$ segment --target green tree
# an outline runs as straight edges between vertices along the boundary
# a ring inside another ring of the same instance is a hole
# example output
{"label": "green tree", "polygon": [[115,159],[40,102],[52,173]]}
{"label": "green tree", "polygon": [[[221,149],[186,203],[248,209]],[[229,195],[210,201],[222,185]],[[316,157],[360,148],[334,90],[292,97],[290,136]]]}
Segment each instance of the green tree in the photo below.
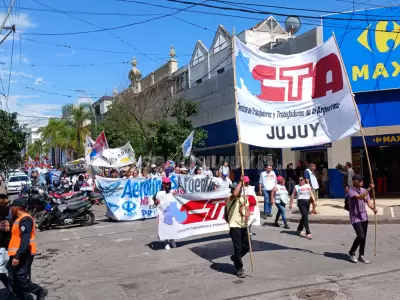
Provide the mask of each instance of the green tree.
{"label": "green tree", "polygon": [[33,158],[37,157],[36,156],[40,157],[41,154],[47,154],[47,153],[49,149],[48,145],[41,139],[35,141],[33,141],[35,142],[28,146],[27,152],[27,156]]}
{"label": "green tree", "polygon": [[197,114],[197,107],[196,103],[180,98],[175,101],[170,112],[170,117],[165,115],[155,120],[150,121],[144,117],[145,113],[133,110],[129,103],[122,101],[115,101],[107,112],[107,118],[101,122],[100,127],[105,131],[110,147],[118,147],[129,141],[137,154],[145,156],[161,156],[165,159],[171,158],[176,154],[180,155],[179,151],[183,142],[193,130],[195,130],[194,146],[202,146],[207,138],[209,133],[202,129],[194,129],[191,120],[189,119]]}
{"label": "green tree", "polygon": [[90,104],[86,103],[83,103],[77,106],[71,105],[65,107],[70,111],[71,117],[70,122],[71,126],[75,128],[77,140],[76,139],[78,154],[82,155],[84,151],[83,148],[85,137],[90,134],[90,122],[92,118],[92,112]]}
{"label": "green tree", "polygon": [[17,114],[15,113],[10,114],[0,109],[0,170],[6,170],[6,169],[19,167],[22,162],[22,151],[25,146],[28,133],[25,127],[20,125],[17,120]]}

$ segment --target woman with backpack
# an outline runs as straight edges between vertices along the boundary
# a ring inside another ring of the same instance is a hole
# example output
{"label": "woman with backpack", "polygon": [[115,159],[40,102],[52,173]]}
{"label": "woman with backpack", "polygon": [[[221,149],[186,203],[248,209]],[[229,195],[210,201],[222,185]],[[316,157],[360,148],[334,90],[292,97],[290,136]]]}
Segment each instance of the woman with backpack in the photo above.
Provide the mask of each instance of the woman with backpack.
{"label": "woman with backpack", "polygon": [[[292,209],[293,202],[294,198],[297,198],[297,205],[299,209],[302,216],[298,226],[297,230],[300,236],[308,239],[312,239],[312,237],[309,225],[309,221],[310,203],[313,205],[312,213],[316,213],[316,205],[315,198],[310,185],[305,181],[304,177],[300,176],[299,179],[299,184],[294,187],[293,193],[290,199],[289,209]],[[305,229],[305,232],[302,230]]]}

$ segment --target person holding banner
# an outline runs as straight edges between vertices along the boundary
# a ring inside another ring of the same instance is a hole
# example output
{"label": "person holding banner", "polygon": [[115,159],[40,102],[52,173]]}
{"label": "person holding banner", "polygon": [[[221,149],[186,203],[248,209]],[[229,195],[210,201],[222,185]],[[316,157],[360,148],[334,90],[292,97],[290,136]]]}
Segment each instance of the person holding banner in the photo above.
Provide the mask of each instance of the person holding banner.
{"label": "person holding banner", "polygon": [[251,228],[253,224],[258,225],[260,225],[260,213],[255,192],[255,188],[254,186],[250,186],[250,180],[248,176],[244,176],[243,180],[244,182],[244,187],[242,191],[242,195],[247,197],[249,205],[250,216],[249,225],[249,232],[251,236],[256,235],[255,233],[251,231]]}
{"label": "person holding banner", "polygon": [[[171,191],[171,181],[169,177],[165,177],[162,179],[162,183],[161,190],[159,191],[153,196],[154,204],[161,207],[162,211],[166,211],[165,210],[173,200],[173,195]],[[176,244],[174,240],[166,240],[165,243],[165,248],[166,250],[170,250],[172,248],[176,248]]]}
{"label": "person holding banner", "polygon": [[[315,213],[316,204],[313,192],[311,186],[305,181],[304,177],[299,177],[299,184],[295,186],[293,193],[291,197],[290,202],[289,209],[292,209],[293,202],[294,198],[297,198],[297,205],[299,209],[302,216],[298,226],[297,230],[300,236],[308,239],[312,239],[312,237],[309,225],[309,219],[310,201],[313,206],[312,212]],[[304,233],[303,228],[306,232]]]}
{"label": "person holding banner", "polygon": [[232,182],[228,176],[229,175],[228,172],[223,171],[220,178],[217,178],[215,183],[216,187],[217,190],[224,189],[229,189],[229,188],[232,183]]}
{"label": "person holding banner", "polygon": [[236,182],[230,186],[231,190],[231,195],[228,199],[226,204],[225,217],[229,226],[230,230],[230,234],[233,244],[234,254],[229,258],[232,260],[237,271],[236,275],[240,278],[245,278],[242,259],[248,252],[250,248],[249,245],[249,240],[247,228],[250,213],[249,210],[249,206],[248,202],[241,196],[242,184],[244,177],[242,176],[238,185]]}
{"label": "person holding banner", "polygon": [[287,223],[285,211],[285,207],[286,205],[289,201],[289,195],[285,185],[285,180],[282,176],[278,176],[277,179],[277,183],[272,191],[271,196],[271,205],[275,204],[278,209],[276,216],[274,225],[277,227],[281,227],[278,221],[281,215],[284,223],[284,228],[286,229],[290,229],[289,225]]}

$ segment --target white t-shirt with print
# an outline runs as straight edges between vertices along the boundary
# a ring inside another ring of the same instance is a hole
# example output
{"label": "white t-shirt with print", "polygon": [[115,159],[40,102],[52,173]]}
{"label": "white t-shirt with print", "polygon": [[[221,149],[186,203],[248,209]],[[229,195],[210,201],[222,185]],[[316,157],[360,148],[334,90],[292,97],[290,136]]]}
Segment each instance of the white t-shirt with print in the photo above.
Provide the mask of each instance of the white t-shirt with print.
{"label": "white t-shirt with print", "polygon": [[277,183],[277,179],[276,175],[274,171],[270,171],[268,174],[267,171],[263,171],[260,175],[259,182],[262,186],[263,189],[268,191],[272,191],[276,184]]}

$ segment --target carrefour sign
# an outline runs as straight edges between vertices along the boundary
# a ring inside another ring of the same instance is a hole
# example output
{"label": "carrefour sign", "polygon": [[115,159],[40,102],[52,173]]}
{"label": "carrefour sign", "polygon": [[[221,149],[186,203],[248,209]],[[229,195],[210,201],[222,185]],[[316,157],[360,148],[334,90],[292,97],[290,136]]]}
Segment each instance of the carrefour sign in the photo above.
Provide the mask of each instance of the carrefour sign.
{"label": "carrefour sign", "polygon": [[323,39],[326,40],[335,33],[354,93],[355,92],[371,91],[400,88],[400,6],[366,10],[324,16],[322,17],[323,31]]}

